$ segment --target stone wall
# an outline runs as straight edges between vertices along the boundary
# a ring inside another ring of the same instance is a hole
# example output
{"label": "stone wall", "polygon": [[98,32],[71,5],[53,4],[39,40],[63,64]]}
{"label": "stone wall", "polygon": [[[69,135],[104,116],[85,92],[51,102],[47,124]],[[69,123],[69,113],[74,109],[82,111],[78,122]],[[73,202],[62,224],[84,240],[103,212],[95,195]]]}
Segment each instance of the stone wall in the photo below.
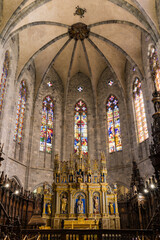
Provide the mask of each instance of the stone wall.
{"label": "stone wall", "polygon": [[[18,37],[11,40],[3,50],[2,55],[2,59],[4,59],[5,50],[9,50],[10,54],[10,67],[7,80],[6,91],[0,122],[1,141],[4,145],[5,161],[2,166],[9,177],[16,175],[20,180],[22,185],[32,189],[37,185],[45,181],[51,184],[53,179],[54,155],[58,153],[62,161],[68,161],[70,153],[74,153],[74,107],[78,100],[82,99],[87,104],[88,134],[88,147],[91,160],[95,159],[100,160],[100,152],[104,150],[107,160],[108,176],[109,182],[115,182],[128,187],[130,183],[131,169],[131,163],[134,159],[137,163],[142,177],[146,178],[153,173],[153,169],[149,159],[149,138],[142,143],[138,143],[137,138],[136,120],[135,117],[132,93],[133,87],[133,82],[135,77],[139,77],[142,82],[142,89],[143,93],[149,134],[151,140],[151,129],[152,115],[154,111],[152,102],[153,82],[151,77],[148,58],[147,54],[149,45],[151,41],[144,33],[142,36],[142,52],[143,68],[141,72],[127,61],[125,71],[125,83],[126,89],[124,90],[108,67],[104,70],[99,79],[96,91],[96,97],[93,93],[91,81],[87,76],[79,72],[71,78],[68,88],[68,93],[65,93],[62,81],[52,66],[46,76],[42,81],[36,96],[35,91],[36,83],[35,79],[36,71],[34,62],[27,68],[16,82],[16,71],[18,59]],[[115,95],[119,102],[120,120],[122,143],[122,151],[113,153],[109,153],[108,148],[108,138],[106,112],[106,102],[111,93]],[[40,151],[40,135],[41,123],[42,105],[43,99],[49,94],[53,99],[55,104],[54,117],[54,125],[53,148],[52,154],[45,153]],[[16,116],[17,105],[20,82],[25,79],[27,87],[27,98],[25,116],[23,131],[23,139],[21,145],[13,140]],[[115,83],[110,87],[106,83],[112,79]],[[78,86],[82,86],[84,91],[80,92],[77,91]],[[54,86],[50,87],[46,83],[51,81]],[[0,62],[0,70],[2,70],[3,61]]]}
{"label": "stone wall", "polygon": [[[52,183],[53,179],[53,173],[54,159],[54,155],[58,153],[61,158],[62,148],[62,123],[63,93],[63,86],[61,81],[59,77],[53,68],[51,68],[45,79],[42,82],[40,87],[34,104],[33,115],[33,124],[31,132],[31,153],[29,163],[29,188],[33,187],[33,186],[38,184],[43,181],[48,181],[46,182]],[[54,119],[53,126],[54,124],[53,131],[53,146],[52,153],[40,152],[40,140],[41,124],[42,106],[43,100],[47,95],[51,96],[54,102]],[[50,87],[46,84],[50,81],[54,86]]]}
{"label": "stone wall", "polygon": [[[85,75],[82,73],[77,73],[70,81],[67,98],[66,105],[65,117],[64,144],[64,160],[68,161],[69,159],[69,155],[74,152],[74,109],[76,104],[80,99],[84,101],[86,103],[87,109],[87,115],[88,135],[88,149],[90,156],[91,160],[97,158],[97,154],[96,145],[97,143],[95,129],[96,123],[95,118],[96,120],[95,113],[95,107],[92,88],[90,79]],[[79,86],[83,87],[83,91],[80,93],[77,89]]]}
{"label": "stone wall", "polygon": [[[108,177],[116,182],[127,184],[130,171],[131,155],[130,133],[129,129],[128,120],[126,101],[124,94],[121,87],[109,69],[108,67],[102,74],[99,80],[99,83],[97,89],[97,108],[99,123],[98,125],[100,130],[100,133],[98,137],[100,137],[100,151],[104,151],[107,159]],[[122,146],[122,151],[115,152],[109,153],[107,123],[106,108],[106,104],[108,97],[112,94],[117,98],[119,103],[120,123],[121,132]],[[113,85],[109,87],[108,82],[109,80],[113,80]]]}

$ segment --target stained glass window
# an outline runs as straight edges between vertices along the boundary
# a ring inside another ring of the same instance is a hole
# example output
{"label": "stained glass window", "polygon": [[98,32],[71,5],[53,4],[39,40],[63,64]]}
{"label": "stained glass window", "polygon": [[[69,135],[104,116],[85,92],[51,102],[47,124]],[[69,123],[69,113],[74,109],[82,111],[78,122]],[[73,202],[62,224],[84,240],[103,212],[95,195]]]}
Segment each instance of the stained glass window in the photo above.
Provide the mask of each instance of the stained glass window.
{"label": "stained glass window", "polygon": [[120,126],[119,107],[117,98],[114,96],[112,95],[108,98],[106,106],[107,110],[107,123],[108,127],[109,145],[109,153],[110,153],[122,150],[121,136],[120,127]]}
{"label": "stained glass window", "polygon": [[43,103],[42,115],[41,124],[40,144],[40,151],[47,152],[47,153],[51,153],[52,149],[53,135],[53,120],[54,106],[52,98],[49,96],[48,96],[44,98]]}
{"label": "stained glass window", "polygon": [[157,91],[160,91],[160,68],[158,62],[158,58],[156,50],[154,46],[152,44],[149,49],[149,54],[150,68],[153,80],[155,82],[155,86]]}
{"label": "stained glass window", "polygon": [[75,106],[74,116],[75,118],[74,135],[74,149],[75,153],[79,154],[80,146],[81,146],[82,153],[83,155],[87,155],[88,153],[88,144],[87,127],[87,108],[85,103],[81,100],[77,102]]}
{"label": "stained glass window", "polygon": [[144,105],[143,95],[141,87],[141,81],[137,78],[136,78],[133,84],[133,93],[135,109],[136,119],[137,123],[138,139],[140,143],[147,139],[148,137],[148,133],[146,117]]}
{"label": "stained glass window", "polygon": [[6,82],[7,77],[9,68],[9,51],[7,50],[5,54],[5,57],[3,65],[3,71],[1,76],[0,87],[0,114],[2,110],[3,101],[5,92]]}
{"label": "stained glass window", "polygon": [[26,103],[26,99],[27,93],[25,80],[23,80],[20,85],[20,87],[18,101],[17,109],[16,122],[14,134],[14,140],[18,142],[19,143],[21,143],[22,137],[23,125],[24,119],[25,107]]}

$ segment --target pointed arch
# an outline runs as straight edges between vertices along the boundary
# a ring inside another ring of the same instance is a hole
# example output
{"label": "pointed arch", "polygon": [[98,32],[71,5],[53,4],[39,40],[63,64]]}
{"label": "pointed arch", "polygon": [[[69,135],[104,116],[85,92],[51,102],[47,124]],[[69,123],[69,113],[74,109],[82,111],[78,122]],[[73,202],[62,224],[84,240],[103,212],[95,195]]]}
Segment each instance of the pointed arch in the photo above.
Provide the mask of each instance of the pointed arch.
{"label": "pointed arch", "polygon": [[1,114],[3,103],[5,93],[6,83],[6,82],[8,74],[10,61],[9,51],[7,50],[5,53],[5,57],[3,65],[3,69],[1,77],[0,86],[0,112]]}
{"label": "pointed arch", "polygon": [[48,94],[43,100],[42,109],[41,126],[40,143],[40,151],[44,152],[51,153],[53,145],[53,127],[54,109],[54,105],[53,100]]}
{"label": "pointed arch", "polygon": [[87,107],[84,101],[83,100],[79,100],[76,104],[74,110],[74,149],[75,153],[79,154],[80,152],[80,147],[82,152],[83,155],[87,155],[88,153],[88,141],[87,124]]}
{"label": "pointed arch", "polygon": [[137,77],[136,77],[133,83],[133,97],[135,110],[135,114],[137,126],[138,139],[139,143],[143,142],[145,140],[149,137],[148,134],[147,123],[145,110],[144,103],[143,95],[141,87],[141,82],[139,78]]}
{"label": "pointed arch", "polygon": [[160,69],[158,61],[158,57],[156,49],[154,45],[150,45],[148,49],[149,60],[150,68],[151,73],[153,81],[154,81],[155,87],[157,91],[160,91]]}
{"label": "pointed arch", "polygon": [[109,143],[109,153],[110,153],[122,150],[121,136],[120,125],[119,107],[119,104],[117,99],[114,95],[110,95],[108,99],[107,100],[106,106],[107,120],[108,131]]}
{"label": "pointed arch", "polygon": [[22,80],[20,84],[20,87],[18,101],[17,108],[16,121],[14,135],[14,140],[18,142],[19,143],[21,143],[22,139],[22,134],[24,121],[24,117],[26,105],[27,91],[26,83],[25,80]]}

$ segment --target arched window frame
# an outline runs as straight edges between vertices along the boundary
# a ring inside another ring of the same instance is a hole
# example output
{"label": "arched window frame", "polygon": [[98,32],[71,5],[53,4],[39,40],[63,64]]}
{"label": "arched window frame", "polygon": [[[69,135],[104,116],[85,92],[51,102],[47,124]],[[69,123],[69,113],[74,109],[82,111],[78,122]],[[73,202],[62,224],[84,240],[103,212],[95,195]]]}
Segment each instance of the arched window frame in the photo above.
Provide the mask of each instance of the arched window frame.
{"label": "arched window frame", "polygon": [[5,53],[5,58],[3,64],[3,69],[1,77],[0,86],[0,113],[1,113],[3,105],[4,98],[6,87],[6,82],[8,74],[10,62],[9,50],[8,52],[8,49]]}
{"label": "arched window frame", "polygon": [[16,121],[14,135],[14,140],[18,142],[19,143],[21,143],[22,139],[22,135],[24,122],[24,118],[26,106],[27,92],[26,81],[24,80],[22,80],[20,84],[19,94],[18,99],[17,110],[16,117]]}
{"label": "arched window frame", "polygon": [[[82,152],[83,155],[88,155],[88,126],[87,111],[87,107],[84,101],[83,100],[79,100],[75,105],[74,112],[74,152],[78,154],[80,154],[80,149]],[[80,148],[81,145],[81,149]]]}
{"label": "arched window frame", "polygon": [[117,152],[122,150],[121,134],[120,125],[119,107],[119,103],[117,98],[112,94],[108,97],[106,104],[107,125],[108,133],[108,137],[109,145],[108,143],[109,149],[109,153]]}
{"label": "arched window frame", "polygon": [[160,67],[159,65],[157,52],[155,46],[151,44],[149,47],[148,51],[149,59],[150,69],[153,81],[154,81],[154,83],[156,91],[158,91],[159,93],[160,89]]}
{"label": "arched window frame", "polygon": [[134,106],[136,122],[137,132],[138,138],[138,142],[141,143],[146,140],[149,137],[148,133],[147,122],[145,110],[143,94],[141,86],[141,82],[139,78],[137,76],[134,80],[133,85],[133,96]]}
{"label": "arched window frame", "polygon": [[48,153],[50,153],[52,152],[53,144],[53,130],[54,112],[54,102],[51,96],[47,95],[43,100],[42,107],[41,125],[40,143],[40,151]]}

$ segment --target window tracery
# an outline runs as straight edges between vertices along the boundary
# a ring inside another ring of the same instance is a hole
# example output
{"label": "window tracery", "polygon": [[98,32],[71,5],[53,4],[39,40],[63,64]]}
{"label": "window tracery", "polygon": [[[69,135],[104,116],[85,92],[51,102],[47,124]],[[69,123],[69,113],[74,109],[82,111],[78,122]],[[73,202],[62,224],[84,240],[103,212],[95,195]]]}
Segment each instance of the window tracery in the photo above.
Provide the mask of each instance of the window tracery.
{"label": "window tracery", "polygon": [[160,68],[159,66],[157,53],[156,49],[152,44],[149,49],[149,56],[150,68],[152,77],[155,84],[156,90],[159,91],[160,91]]}
{"label": "window tracery", "polygon": [[50,96],[46,96],[43,101],[42,111],[41,126],[40,143],[40,151],[47,152],[47,153],[51,153],[52,149],[53,141],[53,124],[54,110],[54,106],[52,98]]}
{"label": "window tracery", "polygon": [[22,139],[22,135],[24,119],[25,109],[27,93],[26,85],[25,80],[22,80],[22,81],[20,85],[20,87],[18,101],[17,107],[16,122],[14,134],[14,140],[18,142],[19,143],[21,143]]}
{"label": "window tracery", "polygon": [[135,80],[133,84],[133,95],[134,101],[135,111],[137,126],[138,137],[139,143],[140,143],[147,139],[148,137],[148,133],[146,117],[144,103],[143,95],[141,87],[141,82],[139,78],[135,78]]}
{"label": "window tracery", "polygon": [[5,54],[5,57],[3,65],[3,71],[1,76],[0,87],[0,114],[2,110],[3,103],[5,92],[6,85],[6,81],[8,74],[10,60],[9,59],[9,51],[7,50]]}
{"label": "window tracery", "polygon": [[87,126],[87,108],[85,103],[81,100],[80,100],[76,103],[74,113],[75,122],[74,120],[74,149],[75,153],[79,154],[80,152],[80,146],[83,155],[87,155],[88,153],[88,143]]}
{"label": "window tracery", "polygon": [[120,127],[119,107],[118,101],[116,97],[113,95],[112,95],[108,98],[106,106],[107,110],[107,123],[108,127],[109,145],[109,153],[110,153],[122,150],[121,136]]}

